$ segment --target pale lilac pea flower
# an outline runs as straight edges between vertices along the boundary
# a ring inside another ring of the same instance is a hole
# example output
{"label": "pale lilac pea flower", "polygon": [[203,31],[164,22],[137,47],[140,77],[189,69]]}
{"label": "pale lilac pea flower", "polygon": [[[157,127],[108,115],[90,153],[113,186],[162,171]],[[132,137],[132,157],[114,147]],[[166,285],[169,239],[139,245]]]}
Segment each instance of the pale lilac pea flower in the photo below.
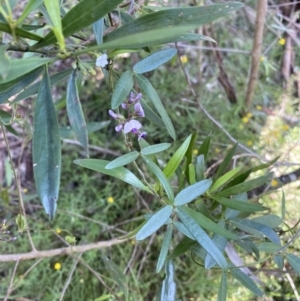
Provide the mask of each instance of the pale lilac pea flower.
{"label": "pale lilac pea flower", "polygon": [[138,131],[142,126],[140,122],[136,120],[131,120],[127,122],[126,122],[124,126],[124,133],[126,134],[130,132],[137,133],[137,129]]}
{"label": "pale lilac pea flower", "polygon": [[96,65],[97,67],[101,67],[104,68],[107,64],[108,66],[108,61],[107,57],[108,58],[107,54],[104,54],[102,55],[98,57],[97,57],[96,61]]}
{"label": "pale lilac pea flower", "polygon": [[146,137],[147,133],[144,131],[145,132],[141,132],[138,136],[138,140],[144,139]]}
{"label": "pale lilac pea flower", "polygon": [[141,117],[145,117],[144,111],[142,106],[138,101],[134,106],[134,108],[136,115]]}
{"label": "pale lilac pea flower", "polygon": [[120,132],[123,128],[123,125],[121,124],[117,125],[115,128],[116,132]]}

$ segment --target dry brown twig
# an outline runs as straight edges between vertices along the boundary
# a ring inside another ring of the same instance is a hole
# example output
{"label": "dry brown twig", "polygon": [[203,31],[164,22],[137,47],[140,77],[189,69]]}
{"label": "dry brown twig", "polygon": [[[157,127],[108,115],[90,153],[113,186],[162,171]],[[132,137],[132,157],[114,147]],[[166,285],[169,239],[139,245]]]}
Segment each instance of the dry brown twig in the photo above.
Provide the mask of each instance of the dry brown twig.
{"label": "dry brown twig", "polygon": [[263,37],[263,33],[266,15],[267,9],[267,0],[261,0],[257,2],[257,10],[255,28],[252,51],[251,52],[251,63],[250,70],[245,98],[245,103],[247,108],[249,108],[252,102],[253,97],[259,70],[260,59],[261,55],[261,49]]}

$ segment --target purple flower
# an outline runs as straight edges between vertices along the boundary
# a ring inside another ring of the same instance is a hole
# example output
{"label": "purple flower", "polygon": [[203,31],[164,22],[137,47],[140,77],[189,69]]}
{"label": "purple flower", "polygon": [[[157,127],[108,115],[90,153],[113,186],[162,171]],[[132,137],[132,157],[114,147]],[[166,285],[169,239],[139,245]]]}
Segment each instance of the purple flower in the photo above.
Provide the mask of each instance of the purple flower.
{"label": "purple flower", "polygon": [[127,122],[126,122],[124,126],[124,133],[126,134],[130,132],[137,133],[137,132],[142,126],[140,122],[136,120],[131,120]]}
{"label": "purple flower", "polygon": [[123,109],[127,109],[128,108],[128,104],[126,103],[122,103],[121,105]]}
{"label": "purple flower", "polygon": [[138,136],[138,140],[144,139],[146,137],[147,133],[144,131],[145,132],[141,132]]}
{"label": "purple flower", "polygon": [[120,124],[115,127],[116,132],[120,132],[123,128],[123,124]]}
{"label": "purple flower", "polygon": [[128,100],[129,103],[133,103],[139,101],[142,97],[142,93],[135,94],[134,92],[131,92]]}
{"label": "purple flower", "polygon": [[117,115],[114,111],[110,110],[108,112],[111,117],[115,119],[118,119],[118,113]]}
{"label": "purple flower", "polygon": [[142,106],[138,101],[134,106],[134,109],[137,116],[141,117],[145,117],[144,110]]}

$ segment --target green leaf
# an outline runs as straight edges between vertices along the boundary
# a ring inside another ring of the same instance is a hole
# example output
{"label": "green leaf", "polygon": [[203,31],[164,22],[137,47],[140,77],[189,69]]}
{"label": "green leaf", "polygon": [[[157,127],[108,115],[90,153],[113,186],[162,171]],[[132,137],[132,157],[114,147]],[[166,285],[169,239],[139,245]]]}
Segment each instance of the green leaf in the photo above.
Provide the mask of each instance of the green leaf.
{"label": "green leaf", "polygon": [[143,240],[151,235],[155,232],[168,220],[172,213],[173,209],[172,205],[168,205],[162,208],[152,216],[140,230],[137,234],[136,236],[136,240]]}
{"label": "green leaf", "polygon": [[[109,0],[111,1],[103,0],[82,0],[75,6],[63,17],[62,22],[62,29],[64,37],[68,37],[84,28],[85,28],[102,18],[108,13],[112,11],[116,6],[120,4],[123,0]],[[34,50],[35,49],[47,46],[56,42],[54,33],[51,31],[38,43],[33,46]]]}
{"label": "green leaf", "polygon": [[252,190],[256,188],[269,181],[272,177],[272,175],[270,174],[266,176],[262,176],[255,179],[250,180],[246,182],[239,184],[236,185],[221,191],[216,194],[215,195],[215,196],[220,197],[224,197],[233,195],[238,194]]}
{"label": "green leaf", "polygon": [[251,278],[237,268],[233,268],[232,270],[231,268],[231,273],[233,276],[235,278],[242,284],[256,295],[259,296],[263,296],[263,292],[262,292]]}
{"label": "green leaf", "polygon": [[178,244],[177,244],[172,253],[169,255],[167,259],[170,260],[172,260],[184,254],[188,251],[196,244],[194,236],[192,239],[194,240],[192,240],[187,237],[186,237]]}
{"label": "green leaf", "polygon": [[282,224],[282,220],[279,216],[271,214],[267,215],[261,216],[260,217],[256,217],[252,219],[251,220],[255,222],[260,223],[269,227],[273,229],[277,227],[281,224]]}
{"label": "green leaf", "polygon": [[164,123],[166,128],[170,135],[175,141],[176,139],[176,134],[172,123],[157,93],[147,78],[142,75],[135,75],[135,76],[140,87],[152,102]]}
{"label": "green leaf", "polygon": [[227,287],[227,275],[225,271],[222,271],[221,280],[218,293],[218,297],[217,301],[226,301]]}
{"label": "green leaf", "polygon": [[0,77],[3,79],[5,79],[9,71],[10,67],[10,61],[6,53],[7,46],[5,45],[1,46],[0,47],[0,63],[1,67],[0,70]]}
{"label": "green leaf", "polygon": [[156,268],[156,273],[159,273],[165,263],[167,257],[168,251],[170,247],[173,230],[173,225],[171,224],[167,226],[167,231],[164,236],[163,242],[159,256]]}
{"label": "green leaf", "polygon": [[211,136],[208,136],[203,142],[200,147],[198,151],[198,154],[199,156],[202,155],[204,156],[204,162],[206,162],[208,156],[210,144]]}
{"label": "green leaf", "polygon": [[[186,164],[185,175],[187,179],[189,184],[193,184],[198,181],[195,179],[195,175],[196,171],[194,165],[193,166],[192,164],[193,160],[193,153],[194,149],[195,141],[197,137],[197,133],[196,132],[192,134],[192,135],[190,143],[185,155],[186,157]],[[192,182],[192,179],[190,177],[190,172],[192,172],[191,177],[192,175],[194,179],[193,180],[195,182]],[[192,167],[190,166],[192,165]]]}
{"label": "green leaf", "polygon": [[254,172],[260,170],[265,169],[269,167],[275,163],[280,157],[281,156],[278,156],[276,157],[272,160],[267,163],[262,164],[254,167],[252,168],[252,172]]}
{"label": "green leaf", "polygon": [[284,265],[284,261],[283,256],[277,254],[273,256],[273,258],[276,264],[280,270],[283,270]]}
{"label": "green leaf", "polygon": [[24,216],[20,214],[18,214],[15,220],[18,227],[18,232],[21,232],[25,230],[26,221],[25,220]]}
{"label": "green leaf", "polygon": [[229,150],[226,155],[224,159],[217,170],[214,176],[214,179],[218,179],[219,178],[222,173],[223,175],[223,173],[230,163],[235,152],[238,144],[235,144],[234,147]]}
{"label": "green leaf", "polygon": [[194,210],[188,207],[184,206],[183,206],[178,208],[181,210],[179,211],[184,212],[188,215],[203,228],[204,228],[209,231],[211,231],[224,237],[234,240],[238,239],[236,235],[235,235],[231,232],[227,230],[223,227],[217,224],[207,217],[201,213]]}
{"label": "green leaf", "polygon": [[243,172],[237,176],[226,185],[222,190],[225,190],[229,188],[237,185],[238,184],[245,182],[245,181],[252,172],[252,168],[249,169],[244,172]]}
{"label": "green leaf", "polygon": [[205,158],[203,154],[199,156],[198,155],[196,162],[196,167],[195,169],[196,173],[196,177],[197,181],[203,180],[205,176],[204,174],[205,172],[205,162],[204,164],[205,159],[203,158]]}
{"label": "green leaf", "polygon": [[190,33],[185,33],[183,34],[182,34],[177,37],[170,39],[170,41],[167,40],[166,43],[169,42],[177,42],[182,41],[180,42],[187,41],[185,42],[196,41],[209,41],[215,43],[217,42],[215,40],[211,38],[200,34]]}
{"label": "green leaf", "polygon": [[9,84],[9,82],[18,79],[23,75],[27,74],[41,66],[44,65],[49,62],[54,61],[54,59],[52,58],[48,58],[30,57],[32,58],[15,59],[11,60],[11,66],[9,71],[5,79],[0,79],[0,84],[4,84],[5,83]]}
{"label": "green leaf", "polygon": [[115,159],[108,164],[107,163],[106,169],[113,169],[122,166],[124,166],[134,161],[138,158],[139,154],[139,152],[135,151],[133,151]]}
{"label": "green leaf", "polygon": [[112,109],[115,109],[119,107],[125,100],[132,89],[133,87],[133,75],[131,70],[127,70],[129,71],[124,72],[119,79],[116,84],[115,88],[113,92],[111,105]]}
{"label": "green leaf", "polygon": [[72,161],[76,164],[89,169],[108,175],[119,179],[133,186],[151,193],[150,189],[143,184],[132,172],[127,169],[123,167],[119,167],[112,170],[108,170],[104,167],[110,162],[106,160],[94,159],[78,159],[74,161]]}
{"label": "green leaf", "polygon": [[214,200],[228,208],[229,208],[243,212],[247,212],[254,213],[254,212],[267,210],[268,208],[265,207],[259,204],[250,203],[246,202],[233,198],[234,199],[230,199],[219,197],[212,197]]}
{"label": "green leaf", "polygon": [[77,74],[77,70],[73,70],[68,82],[67,89],[66,99],[67,107],[67,112],[69,121],[72,128],[73,129],[78,140],[83,147],[88,157],[88,134],[87,130],[86,123],[79,98],[77,85],[76,80]]}
{"label": "green leaf", "polygon": [[210,194],[211,193],[217,190],[222,186],[224,185],[232,179],[235,175],[241,171],[242,167],[238,167],[228,172],[216,180],[212,186],[209,190]]}
{"label": "green leaf", "polygon": [[258,260],[260,256],[259,254],[259,250],[257,246],[251,239],[252,238],[244,238],[242,239],[235,242],[235,243],[245,250],[250,254],[254,254],[257,260]]}
{"label": "green leaf", "polygon": [[65,49],[65,44],[64,37],[62,31],[62,22],[60,14],[60,0],[44,0],[44,4],[51,20],[52,26],[52,30],[57,40],[60,50],[64,51]]}
{"label": "green leaf", "polygon": [[215,260],[219,266],[223,269],[227,269],[228,265],[226,260],[224,256],[216,246],[211,239],[207,234],[190,215],[183,211],[183,208],[178,208],[177,207],[176,212],[183,223],[189,231],[194,237],[197,241]]}
{"label": "green leaf", "polygon": [[102,256],[106,270],[108,271],[112,278],[117,284],[123,293],[124,293],[125,299],[126,301],[128,298],[128,290],[127,279],[123,273],[120,269],[118,265],[116,265],[113,261],[109,260],[106,256]]}
{"label": "green leaf", "polygon": [[[17,27],[16,29],[15,27],[15,33],[17,37],[28,38],[28,39],[37,41],[41,40],[41,37],[35,34],[29,32]],[[9,25],[4,23],[0,23],[0,32],[5,32],[11,34],[13,34],[12,33],[11,29]],[[28,50],[30,51],[29,48]]]}
{"label": "green leaf", "polygon": [[174,205],[176,206],[180,206],[188,203],[192,201],[203,194],[208,190],[212,183],[213,182],[209,179],[205,180],[203,180],[195,184],[189,186],[184,189],[177,194],[174,200]]}
{"label": "green leaf", "polygon": [[[235,2],[228,2],[230,3],[195,7],[189,7],[173,8],[148,14],[134,20],[125,24],[104,37],[104,42],[106,43],[122,37],[127,37],[130,45],[131,36],[135,34],[144,34],[150,29],[157,32],[157,36],[161,30],[161,32],[167,29],[174,30],[174,38],[178,38],[178,36],[185,32],[179,32],[182,27],[188,26],[195,29],[201,25],[210,23],[217,19],[225,16],[229,13],[242,7],[243,4]],[[172,41],[167,34],[161,42]],[[149,45],[148,43],[143,46]]]}
{"label": "green leaf", "polygon": [[237,218],[230,220],[230,223],[243,231],[244,231],[251,234],[256,236],[259,238],[264,238],[265,235],[271,241],[279,245],[280,245],[280,240],[278,236],[274,230],[262,224],[245,219],[240,218]]}
{"label": "green leaf", "polygon": [[164,280],[162,285],[160,301],[176,301],[176,284],[174,280],[174,265],[172,261],[168,261],[165,267],[165,272],[166,276]]}
{"label": "green leaf", "polygon": [[[12,103],[15,103],[21,100],[33,95],[37,93],[40,85],[40,81],[33,84],[20,93]],[[52,86],[59,82],[68,76],[69,76],[73,69],[68,69],[63,71],[62,71],[51,76],[50,77],[50,82],[51,86]]]}
{"label": "green leaf", "polygon": [[182,233],[189,238],[193,240],[195,240],[195,238],[193,236],[186,227],[183,223],[176,221],[173,222],[173,223],[176,228]]}
{"label": "green leaf", "polygon": [[151,107],[149,107],[145,100],[141,99],[140,102],[141,103],[144,110],[145,116],[146,119],[152,122],[162,128],[164,128],[166,127],[162,119],[153,111]]}
{"label": "green leaf", "polygon": [[[230,209],[228,206],[225,211],[225,219],[231,219],[237,217],[240,213],[241,211]],[[233,196],[236,201],[243,202],[247,202],[248,200],[248,198],[247,193],[243,193]]]}
{"label": "green leaf", "polygon": [[281,246],[277,244],[272,242],[263,242],[259,244],[258,243],[257,247],[260,252],[274,253],[278,251],[280,247]]}
{"label": "green leaf", "polygon": [[35,105],[34,117],[33,124],[34,128],[32,146],[33,144],[33,161],[34,175],[36,187],[44,208],[50,219],[53,220],[56,209],[56,204],[58,199],[60,178],[61,162],[61,147],[57,117],[53,101],[47,68],[46,68],[43,76]]}
{"label": "green leaf", "polygon": [[164,188],[169,200],[173,202],[174,198],[174,194],[171,186],[168,180],[160,168],[153,162],[147,157],[146,157],[142,155],[142,157],[147,166],[155,175],[158,179],[161,184]]}
{"label": "green leaf", "polygon": [[163,171],[166,177],[169,178],[174,174],[180,163],[184,157],[189,146],[189,144],[191,140],[192,135],[189,135],[183,143],[176,151],[166,165]]}
{"label": "green leaf", "polygon": [[287,253],[286,256],[286,258],[289,263],[294,270],[300,275],[300,258],[297,256],[293,254],[289,253]]}
{"label": "green leaf", "polygon": [[43,4],[43,0],[29,0],[26,5],[22,12],[21,16],[19,17],[17,21],[17,25],[20,25],[32,11],[36,10],[37,8]]}
{"label": "green leaf", "polygon": [[153,70],[157,68],[168,61],[176,55],[177,51],[177,49],[173,48],[168,48],[154,53],[150,55],[141,61],[134,65],[133,70],[135,73],[140,74],[148,72]]}
{"label": "green leaf", "polygon": [[192,185],[196,184],[197,180],[196,182],[196,177],[195,166],[193,164],[189,164],[188,167],[188,179],[190,180],[188,180],[191,185]]}
{"label": "green leaf", "polygon": [[102,44],[103,40],[104,26],[104,18],[102,18],[92,24],[94,25],[92,26],[93,30],[96,40],[96,41],[98,45]]}
{"label": "green leaf", "polygon": [[9,87],[10,88],[4,90],[0,90],[0,104],[5,102],[8,101],[9,98],[19,92],[33,82],[41,73],[43,69],[44,68],[40,67],[30,72],[23,78],[22,78],[17,82],[13,85]]}
{"label": "green leaf", "polygon": [[141,154],[144,155],[149,155],[158,153],[163,151],[169,148],[172,145],[169,143],[161,143],[159,144],[153,145],[146,147],[141,150]]}

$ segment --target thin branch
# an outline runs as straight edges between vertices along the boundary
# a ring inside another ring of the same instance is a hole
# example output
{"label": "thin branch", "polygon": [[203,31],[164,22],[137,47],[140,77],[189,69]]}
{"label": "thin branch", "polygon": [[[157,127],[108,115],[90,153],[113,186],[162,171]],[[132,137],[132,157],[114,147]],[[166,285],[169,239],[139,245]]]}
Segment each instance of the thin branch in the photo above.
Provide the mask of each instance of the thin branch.
{"label": "thin branch", "polygon": [[9,144],[4,126],[2,122],[0,122],[7,150],[12,169],[16,185],[18,196],[20,208],[20,210],[24,218],[25,225],[24,225],[28,236],[31,247],[33,251],[36,251],[30,232],[28,225],[26,214],[26,212],[23,199],[21,185],[18,177],[16,171],[13,161],[10,149]]}
{"label": "thin branch", "polygon": [[111,246],[123,243],[129,239],[120,239],[116,238],[108,241],[102,241],[94,243],[83,245],[73,246],[61,248],[42,251],[34,251],[26,253],[14,254],[8,254],[0,255],[0,262],[7,262],[23,260],[28,260],[38,258],[46,258],[53,257],[61,255],[66,255],[76,253],[81,253],[92,250],[97,249],[102,249],[111,247]]}
{"label": "thin branch", "polygon": [[15,264],[15,267],[14,267],[10,282],[9,286],[7,290],[6,297],[5,295],[4,301],[7,301],[13,289],[13,283],[17,269],[19,263],[19,259]]}
{"label": "thin branch", "polygon": [[74,273],[78,263],[82,255],[82,253],[80,253],[77,258],[72,268],[66,281],[60,296],[59,301],[62,301],[66,292],[67,289],[70,284]]}
{"label": "thin branch", "polygon": [[[286,275],[286,276],[295,295],[297,301],[300,301],[300,297],[295,284],[290,274],[287,272]],[[287,271],[286,269],[284,266],[283,269],[285,271]]]}
{"label": "thin branch", "polygon": [[249,73],[247,88],[245,98],[245,103],[248,109],[252,102],[253,97],[259,70],[260,59],[261,53],[261,49],[263,38],[263,33],[266,15],[267,9],[267,0],[261,0],[257,2],[257,11],[255,29],[253,44],[253,47],[251,53],[251,60],[250,75]]}

